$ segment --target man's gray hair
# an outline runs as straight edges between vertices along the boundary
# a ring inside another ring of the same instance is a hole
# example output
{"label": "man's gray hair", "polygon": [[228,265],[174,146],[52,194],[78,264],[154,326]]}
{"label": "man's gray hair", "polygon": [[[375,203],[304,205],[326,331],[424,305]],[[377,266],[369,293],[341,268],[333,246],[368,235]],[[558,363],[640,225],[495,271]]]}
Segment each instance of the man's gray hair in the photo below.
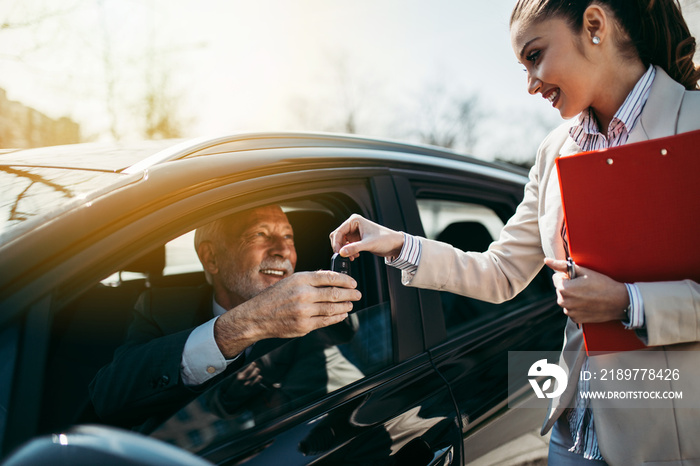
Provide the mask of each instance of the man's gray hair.
{"label": "man's gray hair", "polygon": [[[194,239],[195,250],[199,257],[199,248],[202,243],[206,241],[211,242],[214,247],[216,253],[222,246],[225,238],[224,235],[226,225],[228,222],[235,214],[233,215],[219,218],[196,229]],[[212,278],[209,272],[204,267],[205,278],[210,285],[212,284]],[[200,256],[200,262],[202,260]]]}

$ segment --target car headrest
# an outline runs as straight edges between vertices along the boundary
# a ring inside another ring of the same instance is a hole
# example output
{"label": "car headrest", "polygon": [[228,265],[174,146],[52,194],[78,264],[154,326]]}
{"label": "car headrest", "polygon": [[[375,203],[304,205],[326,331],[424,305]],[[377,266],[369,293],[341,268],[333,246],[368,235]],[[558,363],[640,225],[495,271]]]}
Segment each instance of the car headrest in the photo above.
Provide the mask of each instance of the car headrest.
{"label": "car headrest", "polygon": [[312,271],[329,268],[332,251],[330,244],[329,235],[340,223],[334,216],[328,213],[319,211],[292,211],[287,213],[287,217],[294,230],[295,244],[298,259],[295,271]]}
{"label": "car headrest", "polygon": [[437,236],[436,240],[448,243],[457,248],[464,251],[468,251],[483,252],[487,250],[493,239],[485,226],[481,222],[467,221],[455,222],[449,225]]}
{"label": "car headrest", "polygon": [[142,273],[152,276],[158,276],[162,275],[165,265],[165,246],[162,245],[142,255],[122,269],[124,271]]}

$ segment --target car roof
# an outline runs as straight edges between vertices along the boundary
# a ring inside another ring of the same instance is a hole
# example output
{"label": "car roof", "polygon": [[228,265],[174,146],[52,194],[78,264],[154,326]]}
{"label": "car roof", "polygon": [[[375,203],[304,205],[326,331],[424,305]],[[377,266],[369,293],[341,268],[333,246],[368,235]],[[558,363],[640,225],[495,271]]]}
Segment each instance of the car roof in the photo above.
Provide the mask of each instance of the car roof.
{"label": "car roof", "polygon": [[[326,149],[333,149],[338,160],[360,158],[384,165],[406,162],[441,166],[447,169],[464,169],[468,163],[483,174],[505,177],[515,182],[522,182],[523,169],[496,164],[457,154],[441,148],[354,136],[323,133],[249,133],[187,140],[159,140],[108,144],[104,143],[90,143],[0,152],[0,245],[28,229],[90,200],[145,178],[152,169],[180,160],[207,157],[217,154],[239,153],[237,167],[249,169],[274,166],[282,162],[326,159]],[[266,150],[264,157],[259,151]]]}
{"label": "car roof", "polygon": [[[321,147],[376,150],[428,156],[446,159],[465,161],[481,165],[495,165],[488,162],[433,146],[341,134],[323,133],[281,132],[277,133],[249,133],[191,139],[150,140],[112,143],[86,143],[18,150],[7,150],[0,152],[0,166],[21,166],[63,168],[111,172],[134,173],[165,162],[187,158],[224,153],[277,148],[317,148]],[[499,168],[510,170],[506,164]]]}
{"label": "car roof", "polygon": [[136,163],[176,144],[178,140],[153,140],[110,143],[84,143],[6,151],[0,154],[0,166],[70,168],[75,169],[114,172],[119,172]]}

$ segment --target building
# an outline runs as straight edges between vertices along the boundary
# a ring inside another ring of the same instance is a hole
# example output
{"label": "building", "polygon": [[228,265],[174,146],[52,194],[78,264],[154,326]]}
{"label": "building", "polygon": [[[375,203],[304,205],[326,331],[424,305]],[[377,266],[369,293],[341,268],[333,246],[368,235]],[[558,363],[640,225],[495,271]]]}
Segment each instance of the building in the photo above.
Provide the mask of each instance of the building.
{"label": "building", "polygon": [[0,88],[0,148],[26,148],[75,143],[80,142],[80,128],[79,124],[66,117],[53,119],[34,109],[15,101],[8,100],[6,91]]}

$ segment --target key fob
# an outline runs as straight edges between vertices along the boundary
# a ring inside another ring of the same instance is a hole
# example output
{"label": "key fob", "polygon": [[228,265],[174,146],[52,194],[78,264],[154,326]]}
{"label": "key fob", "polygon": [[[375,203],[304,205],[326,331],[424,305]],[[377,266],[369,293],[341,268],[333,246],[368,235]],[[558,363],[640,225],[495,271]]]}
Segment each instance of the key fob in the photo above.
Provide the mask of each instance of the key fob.
{"label": "key fob", "polygon": [[349,258],[343,257],[337,253],[333,253],[331,260],[331,265],[330,270],[348,275],[350,274],[350,262]]}

